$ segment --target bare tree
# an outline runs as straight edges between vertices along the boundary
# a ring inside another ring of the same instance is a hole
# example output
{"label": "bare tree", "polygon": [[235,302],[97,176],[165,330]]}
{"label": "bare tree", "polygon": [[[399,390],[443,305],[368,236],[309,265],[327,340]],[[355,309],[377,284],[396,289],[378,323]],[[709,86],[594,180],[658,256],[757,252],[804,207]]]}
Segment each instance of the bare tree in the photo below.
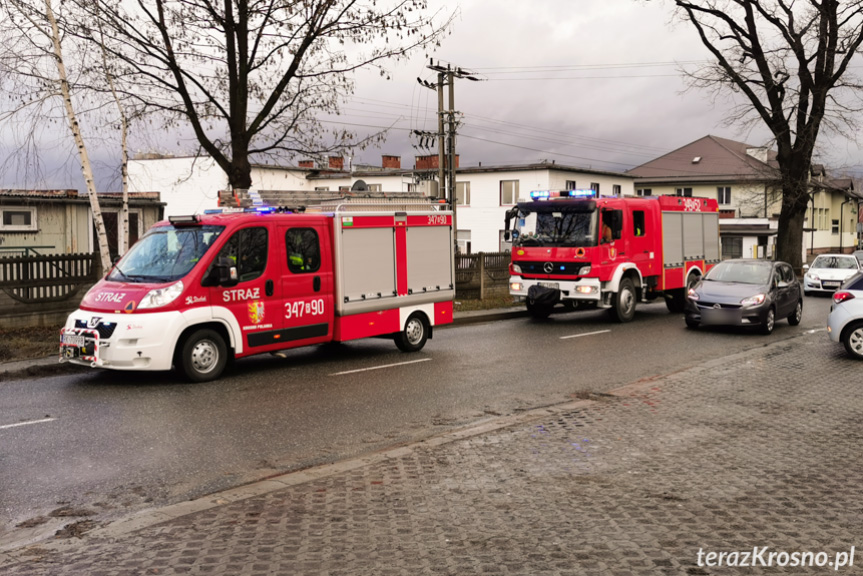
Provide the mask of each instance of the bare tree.
{"label": "bare tree", "polygon": [[[64,56],[64,38],[51,0],[1,0],[0,8],[5,16],[2,26],[6,45],[0,57],[0,66],[8,75],[6,82],[24,83],[26,95],[17,94],[19,100],[12,99],[14,105],[10,111],[0,116],[0,120],[9,121],[32,105],[59,98],[62,102],[65,117],[75,142],[91,208],[103,271],[111,268],[111,262],[106,233],[96,188],[92,167],[73,100],[72,88]],[[40,121],[38,117],[31,116],[34,122]]]}
{"label": "bare tree", "polygon": [[730,90],[742,96],[746,103],[732,113],[731,121],[761,121],[767,126],[775,140],[782,198],[777,239],[777,258],[790,262],[798,270],[802,264],[803,226],[810,194],[808,183],[812,158],[822,128],[840,131],[855,127],[853,114],[861,110],[856,100],[861,85],[848,73],[849,62],[857,55],[863,36],[863,1],[810,0],[674,0],[680,18],[693,25],[715,62],[691,74],[692,86],[720,91]]}
{"label": "bare tree", "polygon": [[[77,0],[80,6],[101,22],[112,59],[123,64],[117,75],[128,95],[165,114],[174,127],[189,124],[203,150],[223,169],[232,188],[251,188],[251,158],[281,157],[295,153],[325,153],[354,140],[354,135],[342,130],[326,131],[317,118],[321,113],[338,113],[339,104],[353,88],[349,73],[362,67],[376,67],[385,75],[384,63],[435,44],[447,30],[452,16],[427,15],[427,0],[234,0],[217,3],[206,0],[139,0],[130,3],[113,0]],[[95,30],[83,27],[77,32],[95,42],[101,42]]]}

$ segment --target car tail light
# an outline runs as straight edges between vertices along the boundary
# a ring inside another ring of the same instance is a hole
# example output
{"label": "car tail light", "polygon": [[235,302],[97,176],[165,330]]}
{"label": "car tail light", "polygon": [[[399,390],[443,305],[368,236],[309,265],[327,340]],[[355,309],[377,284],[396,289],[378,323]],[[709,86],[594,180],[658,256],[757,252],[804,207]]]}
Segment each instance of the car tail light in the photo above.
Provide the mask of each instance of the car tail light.
{"label": "car tail light", "polygon": [[848,300],[854,299],[856,297],[852,293],[845,291],[840,291],[833,294],[833,300],[834,304],[838,304]]}

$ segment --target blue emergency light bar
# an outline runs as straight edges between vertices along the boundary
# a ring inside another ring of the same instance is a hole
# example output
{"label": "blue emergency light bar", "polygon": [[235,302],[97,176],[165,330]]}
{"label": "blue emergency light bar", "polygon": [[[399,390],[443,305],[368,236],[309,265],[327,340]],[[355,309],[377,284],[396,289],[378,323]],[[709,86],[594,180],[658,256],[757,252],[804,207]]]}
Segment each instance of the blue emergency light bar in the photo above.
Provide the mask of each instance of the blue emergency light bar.
{"label": "blue emergency light bar", "polygon": [[592,189],[577,189],[573,190],[566,190],[562,191],[550,190],[538,190],[530,192],[530,197],[535,200],[547,200],[553,198],[591,198],[596,197],[596,191]]}

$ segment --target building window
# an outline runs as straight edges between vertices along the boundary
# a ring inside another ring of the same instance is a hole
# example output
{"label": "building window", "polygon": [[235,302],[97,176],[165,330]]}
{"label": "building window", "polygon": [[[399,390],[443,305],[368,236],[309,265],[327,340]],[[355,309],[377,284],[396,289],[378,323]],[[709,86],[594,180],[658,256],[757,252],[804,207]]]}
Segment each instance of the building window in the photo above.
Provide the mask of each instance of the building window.
{"label": "building window", "polygon": [[718,204],[722,205],[726,205],[731,203],[731,187],[717,187],[717,194]]}
{"label": "building window", "polygon": [[648,188],[643,188],[641,189],[637,189],[636,191],[636,195],[639,196],[651,196],[652,194],[652,189]]}
{"label": "building window", "polygon": [[835,219],[832,220],[831,232],[832,234],[837,235],[839,234],[839,220]]}
{"label": "building window", "polygon": [[339,191],[341,192],[350,191],[352,187],[348,186],[339,186]]}
{"label": "building window", "polygon": [[600,184],[598,183],[592,182],[590,185],[590,189],[594,191],[595,195],[598,197],[600,193]]}
{"label": "building window", "polygon": [[382,190],[382,184],[370,184],[367,186],[367,190],[371,192],[381,192]]}
{"label": "building window", "polygon": [[622,195],[621,194],[621,186],[619,185],[613,185],[613,195],[618,196]]}
{"label": "building window", "polygon": [[460,253],[465,254],[471,254],[471,230],[457,230],[457,247]]}
{"label": "building window", "polygon": [[463,206],[470,206],[470,182],[456,182],[456,192],[457,204]]}
{"label": "building window", "polygon": [[8,232],[21,231],[33,231],[38,230],[37,223],[37,215],[35,207],[16,207],[12,208],[0,208],[0,230]]}
{"label": "building window", "polygon": [[565,183],[565,190],[577,190],[576,181],[572,180],[567,180]]}
{"label": "building window", "polygon": [[677,188],[676,191],[676,196],[688,197],[692,197],[692,188],[690,187],[686,187],[682,188]]}
{"label": "building window", "polygon": [[500,181],[500,205],[503,206],[514,205],[518,200],[519,188],[519,180],[508,180],[506,181]]}
{"label": "building window", "polygon": [[742,256],[743,238],[739,236],[733,237],[722,236],[721,239],[721,255],[722,259],[726,259],[741,258]]}
{"label": "building window", "polygon": [[317,191],[329,191],[329,187],[326,187],[322,186],[320,187],[315,187],[314,190]]}

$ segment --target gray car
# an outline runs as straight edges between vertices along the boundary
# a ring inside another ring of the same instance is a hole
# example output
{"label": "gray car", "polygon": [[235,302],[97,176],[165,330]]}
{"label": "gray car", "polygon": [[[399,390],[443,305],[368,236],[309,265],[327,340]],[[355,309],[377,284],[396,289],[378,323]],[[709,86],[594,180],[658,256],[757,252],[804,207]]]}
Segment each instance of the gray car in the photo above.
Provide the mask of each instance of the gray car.
{"label": "gray car", "polygon": [[772,333],[776,320],[786,318],[791,325],[798,325],[802,318],[803,301],[800,286],[789,263],[761,260],[739,259],[723,261],[709,270],[688,292],[685,308],[685,319],[688,327],[695,328],[704,325],[722,325],[756,327],[764,334]]}

